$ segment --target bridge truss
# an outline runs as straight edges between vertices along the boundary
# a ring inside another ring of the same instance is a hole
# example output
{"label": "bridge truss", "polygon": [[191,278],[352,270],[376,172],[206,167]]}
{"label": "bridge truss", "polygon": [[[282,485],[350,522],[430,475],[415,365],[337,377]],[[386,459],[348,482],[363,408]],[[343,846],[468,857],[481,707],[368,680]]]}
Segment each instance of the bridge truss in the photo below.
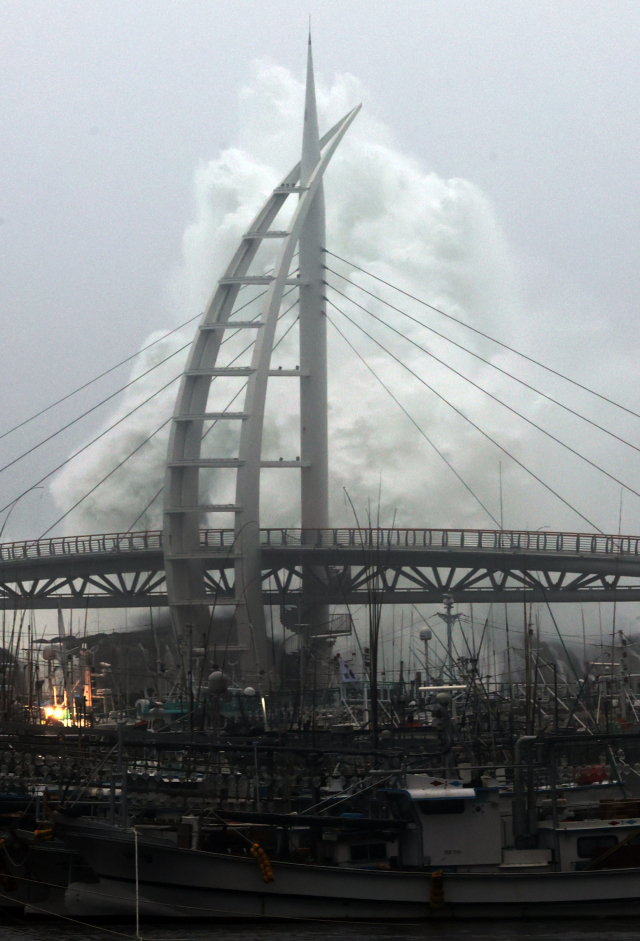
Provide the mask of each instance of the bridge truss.
{"label": "bridge truss", "polygon": [[[264,529],[260,530],[261,603],[291,608],[311,601],[320,605],[348,606],[367,603],[375,592],[375,600],[383,604],[440,603],[447,593],[457,602],[603,602],[640,601],[640,537],[545,532],[423,529],[379,529],[335,528],[318,530]],[[161,607],[168,606],[162,531],[65,537],[0,545],[0,598],[6,609]],[[232,529],[206,529],[199,532],[200,557],[203,565],[206,604],[234,610],[237,603],[235,579],[237,537]]]}

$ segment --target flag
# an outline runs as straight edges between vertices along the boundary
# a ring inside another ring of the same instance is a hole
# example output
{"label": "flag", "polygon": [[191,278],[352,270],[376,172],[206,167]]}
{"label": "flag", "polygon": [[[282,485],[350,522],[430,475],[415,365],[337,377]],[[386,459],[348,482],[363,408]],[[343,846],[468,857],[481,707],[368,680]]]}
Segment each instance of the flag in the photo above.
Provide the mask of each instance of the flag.
{"label": "flag", "polygon": [[345,662],[341,657],[339,661],[342,682],[354,682],[358,680],[352,669],[350,665]]}

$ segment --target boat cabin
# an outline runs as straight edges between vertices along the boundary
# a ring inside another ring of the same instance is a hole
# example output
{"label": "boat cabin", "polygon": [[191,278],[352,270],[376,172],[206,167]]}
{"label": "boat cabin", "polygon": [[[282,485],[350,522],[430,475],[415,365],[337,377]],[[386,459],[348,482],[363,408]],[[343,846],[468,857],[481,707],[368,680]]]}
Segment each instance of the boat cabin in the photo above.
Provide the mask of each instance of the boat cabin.
{"label": "boat cabin", "polygon": [[502,830],[498,788],[475,788],[429,778],[425,776],[407,776],[411,784],[405,789],[393,789],[386,792],[397,816],[410,823],[400,842],[399,862],[402,867],[425,867],[435,870],[443,868],[463,872],[494,868],[502,862]]}
{"label": "boat cabin", "polygon": [[570,820],[560,821],[555,831],[551,821],[540,822],[538,826],[538,846],[551,849],[559,863],[558,869],[563,872],[582,871],[592,866],[597,869],[636,867],[640,866],[640,819],[602,819]]}

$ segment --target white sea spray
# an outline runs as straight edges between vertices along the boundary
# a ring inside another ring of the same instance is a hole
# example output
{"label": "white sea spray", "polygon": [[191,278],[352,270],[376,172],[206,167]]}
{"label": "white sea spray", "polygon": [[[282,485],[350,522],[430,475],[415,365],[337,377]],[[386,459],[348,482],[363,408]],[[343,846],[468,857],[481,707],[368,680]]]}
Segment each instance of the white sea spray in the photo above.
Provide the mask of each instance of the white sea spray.
{"label": "white sea spray", "polygon": [[[345,74],[317,91],[322,131],[364,96],[365,106],[333,160],[326,177],[328,249],[438,307],[489,332],[499,326],[503,338],[520,310],[509,254],[489,201],[475,185],[460,179],[443,180],[401,150],[386,127],[373,117],[357,79]],[[339,524],[353,523],[353,512],[343,496],[345,488],[363,519],[373,506],[376,519],[401,525],[491,525],[491,521],[329,323],[331,517]],[[171,280],[176,323],[202,310],[242,235],[267,194],[298,157],[304,88],[284,68],[257,62],[252,83],[241,91],[242,121],[238,144],[197,168],[194,177],[194,217],[183,236],[183,262]],[[420,426],[496,515],[496,449],[328,304],[328,316],[345,333]],[[137,529],[158,527],[161,519],[161,497],[137,520],[162,485],[168,432],[167,425],[80,504],[63,524],[67,532],[127,530],[136,520]],[[51,483],[58,508],[66,511],[129,455],[171,414],[177,389],[175,382],[69,465]],[[485,410],[481,394],[331,290],[327,295],[412,370],[465,410],[508,443],[513,433]],[[455,365],[462,372],[496,389],[502,383],[484,366],[329,272],[326,279],[411,339]],[[291,382],[281,380],[269,390],[263,456],[292,458],[299,453],[296,401]],[[328,256],[326,265],[418,318],[480,350],[480,344],[420,305]],[[263,473],[263,525],[297,525],[299,489],[291,471],[284,487],[279,472]],[[126,414],[181,371],[187,354],[183,351],[130,388],[104,423],[104,427]],[[193,325],[141,354],[130,373],[137,376],[191,339]],[[292,329],[274,355],[274,365],[296,364],[297,331]],[[233,442],[218,435],[215,446],[231,454]],[[495,355],[486,344],[482,355]],[[223,486],[212,477],[212,488]]]}

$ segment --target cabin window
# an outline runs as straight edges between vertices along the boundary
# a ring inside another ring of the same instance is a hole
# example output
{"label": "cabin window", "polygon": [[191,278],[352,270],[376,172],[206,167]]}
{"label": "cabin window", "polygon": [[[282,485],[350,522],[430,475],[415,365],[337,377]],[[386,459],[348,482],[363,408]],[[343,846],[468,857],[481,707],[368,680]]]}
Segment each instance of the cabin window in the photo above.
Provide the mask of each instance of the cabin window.
{"label": "cabin window", "polygon": [[386,859],[387,853],[386,842],[371,844],[355,844],[350,846],[350,858],[351,862],[365,862],[382,859]]}
{"label": "cabin window", "polygon": [[464,799],[455,798],[451,799],[444,799],[424,800],[418,801],[421,812],[426,815],[463,814],[465,809],[465,803]]}
{"label": "cabin window", "polygon": [[578,838],[577,843],[577,853],[580,858],[591,858],[611,848],[616,845],[618,841],[614,833],[600,836],[586,836]]}

